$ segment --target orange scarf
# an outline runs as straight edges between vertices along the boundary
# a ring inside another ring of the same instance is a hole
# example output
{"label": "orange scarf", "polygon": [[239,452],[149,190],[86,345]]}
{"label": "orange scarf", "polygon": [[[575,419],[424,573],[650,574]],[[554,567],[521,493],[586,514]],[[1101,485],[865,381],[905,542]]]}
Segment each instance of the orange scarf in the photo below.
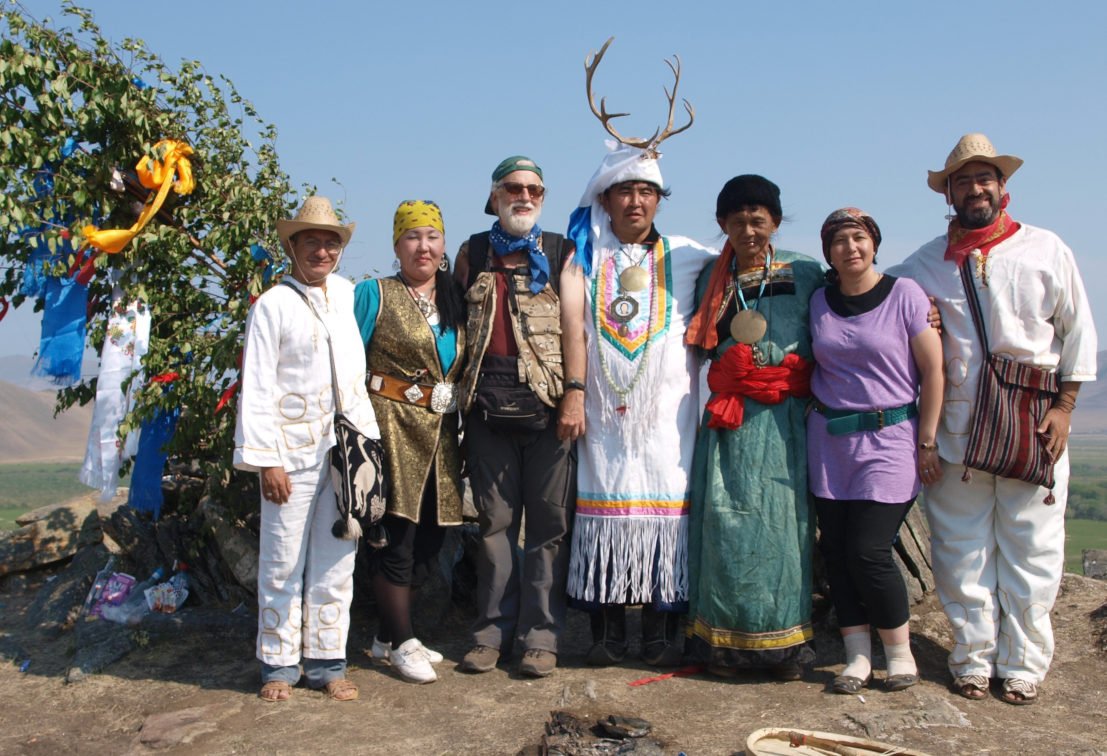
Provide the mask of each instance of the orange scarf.
{"label": "orange scarf", "polygon": [[945,261],[954,261],[959,267],[973,250],[979,249],[982,255],[986,256],[991,248],[1010,237],[1020,228],[1020,224],[1014,221],[1006,211],[1010,198],[1005,192],[1001,201],[1001,210],[997,218],[988,226],[978,229],[964,229],[956,217],[949,223],[947,248],[944,257]]}
{"label": "orange scarf", "polygon": [[728,349],[721,358],[713,363],[708,374],[708,385],[714,395],[705,405],[710,414],[708,427],[735,430],[744,422],[744,398],[748,397],[762,404],[779,404],[789,397],[806,397],[810,395],[810,380],[814,365],[793,352],[784,357],[780,365],[758,368],[754,363],[751,346],[744,344],[736,344]]}
{"label": "orange scarf", "polygon": [[686,331],[684,343],[689,346],[698,346],[706,350],[712,350],[718,345],[717,320],[726,291],[735,252],[728,240],[725,244],[712,270],[708,286],[701,304],[694,314]]}

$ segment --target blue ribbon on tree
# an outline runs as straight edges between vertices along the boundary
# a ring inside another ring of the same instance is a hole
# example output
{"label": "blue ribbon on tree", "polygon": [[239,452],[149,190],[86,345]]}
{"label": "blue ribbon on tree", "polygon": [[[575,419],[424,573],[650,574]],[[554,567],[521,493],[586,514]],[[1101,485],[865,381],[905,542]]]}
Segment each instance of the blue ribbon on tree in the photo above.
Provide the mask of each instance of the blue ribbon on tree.
{"label": "blue ribbon on tree", "polygon": [[173,437],[180,414],[179,407],[169,410],[158,409],[154,416],[143,423],[140,432],[138,449],[132,471],[128,503],[134,509],[151,513],[156,520],[159,516],[164,500],[161,485],[168,453],[166,448]]}

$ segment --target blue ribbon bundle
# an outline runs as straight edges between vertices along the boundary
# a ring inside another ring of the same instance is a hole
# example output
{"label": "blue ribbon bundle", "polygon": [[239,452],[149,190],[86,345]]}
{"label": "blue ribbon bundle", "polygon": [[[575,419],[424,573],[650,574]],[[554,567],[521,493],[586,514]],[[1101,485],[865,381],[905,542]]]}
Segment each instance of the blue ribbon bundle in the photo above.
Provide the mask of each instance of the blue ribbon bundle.
{"label": "blue ribbon bundle", "polygon": [[165,449],[173,437],[180,414],[179,407],[169,410],[159,409],[156,415],[141,425],[138,449],[132,471],[128,503],[133,509],[152,513],[155,520],[159,515],[164,501],[161,485],[168,453]]}

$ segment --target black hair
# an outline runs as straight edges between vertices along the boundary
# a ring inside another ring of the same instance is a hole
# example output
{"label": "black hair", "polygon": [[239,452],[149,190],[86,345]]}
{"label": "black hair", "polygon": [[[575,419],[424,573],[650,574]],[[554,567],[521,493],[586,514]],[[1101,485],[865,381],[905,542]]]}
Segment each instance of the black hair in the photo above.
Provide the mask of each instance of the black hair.
{"label": "black hair", "polygon": [[440,319],[440,326],[445,330],[455,330],[464,320],[466,313],[461,286],[455,279],[452,272],[448,255],[444,254],[443,259],[444,267],[439,267],[435,274],[436,282],[435,306],[437,307]]}
{"label": "black hair", "polygon": [[628,179],[628,180],[615,183],[610,186],[601,193],[606,197],[613,188],[620,185],[630,183],[645,183],[653,185],[657,190],[660,198],[665,199],[670,198],[672,192],[670,188],[660,186],[651,181],[640,179]]}
{"label": "black hair", "polygon": [[759,206],[766,209],[775,224],[779,226],[783,219],[779,186],[758,174],[743,174],[730,179],[723,187],[717,198],[716,219],[723,221],[732,213]]}

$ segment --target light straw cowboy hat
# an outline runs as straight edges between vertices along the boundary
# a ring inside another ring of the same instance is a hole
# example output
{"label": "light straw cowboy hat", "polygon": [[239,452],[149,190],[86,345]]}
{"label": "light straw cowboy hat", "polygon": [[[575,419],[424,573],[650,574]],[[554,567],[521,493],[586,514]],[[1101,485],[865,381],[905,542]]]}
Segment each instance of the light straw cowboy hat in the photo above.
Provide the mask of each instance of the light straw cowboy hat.
{"label": "light straw cowboy hat", "polygon": [[348,243],[354,231],[356,223],[343,225],[338,218],[329,199],[321,196],[311,196],[306,199],[294,218],[277,220],[276,225],[278,235],[286,251],[291,249],[290,237],[298,232],[310,229],[316,229],[335,232],[339,235],[343,246]]}
{"label": "light straw cowboy hat", "polygon": [[946,193],[948,177],[967,163],[975,161],[987,163],[996,167],[1005,179],[1010,178],[1024,162],[1021,158],[1010,155],[997,155],[994,147],[988,137],[980,133],[971,133],[962,136],[947,158],[944,169],[940,171],[928,171],[928,186],[934,191],[942,194]]}

